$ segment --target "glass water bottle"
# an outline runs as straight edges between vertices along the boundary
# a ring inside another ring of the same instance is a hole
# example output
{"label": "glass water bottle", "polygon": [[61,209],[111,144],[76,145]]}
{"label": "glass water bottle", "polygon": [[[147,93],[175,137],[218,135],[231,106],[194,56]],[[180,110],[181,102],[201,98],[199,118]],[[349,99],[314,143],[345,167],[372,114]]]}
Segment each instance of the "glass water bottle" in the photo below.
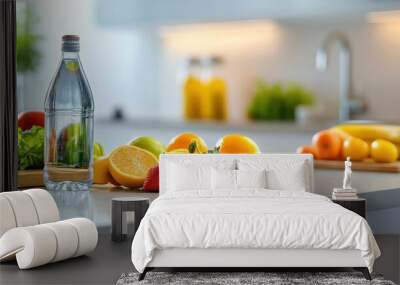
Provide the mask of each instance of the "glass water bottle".
{"label": "glass water bottle", "polygon": [[92,157],[94,118],[94,103],[92,93],[81,63],[79,56],[80,45],[79,42],[79,36],[73,35],[66,35],[62,37],[62,58],[57,71],[48,89],[45,102],[45,128],[46,132],[44,180],[47,190],[89,190],[92,183]]}

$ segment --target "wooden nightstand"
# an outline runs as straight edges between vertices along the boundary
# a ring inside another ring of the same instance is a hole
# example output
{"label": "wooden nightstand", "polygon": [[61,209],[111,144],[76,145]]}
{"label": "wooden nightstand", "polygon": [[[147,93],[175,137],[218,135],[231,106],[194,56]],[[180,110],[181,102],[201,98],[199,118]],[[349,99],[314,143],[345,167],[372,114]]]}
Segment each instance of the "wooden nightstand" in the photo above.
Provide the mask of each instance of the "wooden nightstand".
{"label": "wooden nightstand", "polygon": [[366,218],[366,199],[362,198],[356,198],[358,199],[350,200],[342,200],[332,199],[333,202],[338,204],[347,209],[352,211],[356,213],[364,218]]}

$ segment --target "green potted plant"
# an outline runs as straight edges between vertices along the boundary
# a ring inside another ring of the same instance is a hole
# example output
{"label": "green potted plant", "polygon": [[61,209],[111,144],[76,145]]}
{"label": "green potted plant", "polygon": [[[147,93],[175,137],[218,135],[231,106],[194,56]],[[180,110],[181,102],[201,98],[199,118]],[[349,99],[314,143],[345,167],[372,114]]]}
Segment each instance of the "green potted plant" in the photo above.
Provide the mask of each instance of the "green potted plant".
{"label": "green potted plant", "polygon": [[37,44],[40,40],[40,36],[33,32],[33,28],[37,20],[31,8],[26,3],[20,3],[17,7],[16,50],[17,81],[17,94],[19,110],[20,111],[24,109],[23,103],[24,89],[24,75],[28,72],[35,71],[39,64],[41,57]]}

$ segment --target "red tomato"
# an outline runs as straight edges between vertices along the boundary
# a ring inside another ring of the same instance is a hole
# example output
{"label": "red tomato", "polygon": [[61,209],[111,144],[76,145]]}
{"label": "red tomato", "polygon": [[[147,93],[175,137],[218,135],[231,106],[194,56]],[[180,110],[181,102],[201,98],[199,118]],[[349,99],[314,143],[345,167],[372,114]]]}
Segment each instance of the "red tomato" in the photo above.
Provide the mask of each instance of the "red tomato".
{"label": "red tomato", "polygon": [[44,125],[45,117],[44,112],[34,111],[36,112],[23,112],[19,114],[18,119],[18,127],[19,127],[23,130],[28,130],[32,128],[32,126],[36,125],[37,126],[44,127]]}

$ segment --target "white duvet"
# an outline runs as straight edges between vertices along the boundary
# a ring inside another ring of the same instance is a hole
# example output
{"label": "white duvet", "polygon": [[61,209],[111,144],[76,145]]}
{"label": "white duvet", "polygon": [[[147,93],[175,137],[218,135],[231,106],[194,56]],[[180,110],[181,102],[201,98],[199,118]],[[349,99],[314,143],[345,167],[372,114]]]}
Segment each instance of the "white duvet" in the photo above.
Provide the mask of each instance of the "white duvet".
{"label": "white duvet", "polygon": [[322,249],[359,249],[367,266],[371,272],[374,261],[380,255],[380,251],[365,219],[354,213],[341,207],[323,196],[304,192],[248,189],[248,191],[222,192],[217,197],[203,193],[200,197],[197,191],[190,191],[166,193],[154,201],[141,222],[132,244],[132,261],[136,269],[141,273],[152,258],[155,249],[176,248],[259,248]]}

